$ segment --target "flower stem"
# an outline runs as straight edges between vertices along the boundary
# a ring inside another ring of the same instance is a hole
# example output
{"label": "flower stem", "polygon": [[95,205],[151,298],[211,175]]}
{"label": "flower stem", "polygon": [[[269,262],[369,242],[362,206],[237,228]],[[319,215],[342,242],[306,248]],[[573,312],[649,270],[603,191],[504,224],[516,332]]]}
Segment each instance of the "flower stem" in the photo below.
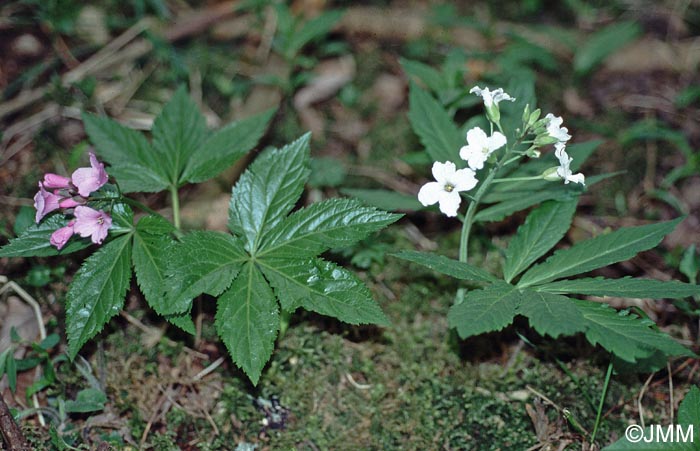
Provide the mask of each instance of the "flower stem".
{"label": "flower stem", "polygon": [[176,229],[180,231],[180,216],[179,199],[177,187],[175,185],[171,185],[170,189],[171,195],[171,200],[173,212],[173,222]]}

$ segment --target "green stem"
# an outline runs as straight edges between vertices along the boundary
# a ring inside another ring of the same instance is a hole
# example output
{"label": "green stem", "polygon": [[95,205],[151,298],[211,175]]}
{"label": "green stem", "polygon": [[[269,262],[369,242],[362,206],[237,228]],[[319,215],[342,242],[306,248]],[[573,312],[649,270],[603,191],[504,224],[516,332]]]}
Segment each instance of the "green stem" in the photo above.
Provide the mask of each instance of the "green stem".
{"label": "green stem", "polygon": [[536,175],[538,176],[522,177],[504,178],[492,180],[492,184],[493,183],[518,182],[523,181],[542,180],[542,176],[540,175]]}
{"label": "green stem", "polygon": [[176,229],[180,231],[180,218],[179,199],[177,187],[175,185],[171,185],[170,189],[171,195],[171,200],[173,212],[173,222]]}
{"label": "green stem", "polygon": [[591,435],[590,443],[593,444],[594,443],[601,416],[604,403],[606,397],[613,368],[612,362],[610,362],[607,371],[599,403],[595,422],[592,434]]}

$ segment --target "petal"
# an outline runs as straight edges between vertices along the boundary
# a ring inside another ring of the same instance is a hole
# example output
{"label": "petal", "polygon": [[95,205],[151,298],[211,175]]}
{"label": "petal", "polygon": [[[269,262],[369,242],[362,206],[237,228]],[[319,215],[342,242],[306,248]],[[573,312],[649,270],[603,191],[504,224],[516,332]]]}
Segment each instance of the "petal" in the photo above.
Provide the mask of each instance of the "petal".
{"label": "petal", "polygon": [[480,149],[487,146],[488,141],[488,137],[484,131],[479,127],[474,127],[468,131],[466,137],[467,141],[470,146],[478,147]]}
{"label": "petal", "polygon": [[474,147],[469,145],[468,145],[461,147],[459,152],[460,158],[466,161],[468,160],[470,156],[474,151]]}
{"label": "petal", "polygon": [[98,179],[99,175],[94,168],[79,168],[74,171],[72,175],[72,182],[77,188],[80,195],[86,197],[101,186]]}
{"label": "petal", "polygon": [[442,213],[449,217],[453,217],[457,216],[457,211],[461,202],[461,197],[458,192],[455,190],[451,192],[447,192],[443,191],[440,197],[439,202],[439,207]]}
{"label": "petal", "polygon": [[444,185],[440,183],[436,182],[429,182],[422,186],[418,194],[418,199],[422,205],[427,206],[432,205],[438,202],[440,198],[441,193],[444,192]]}
{"label": "petal", "polygon": [[484,154],[481,150],[472,153],[469,157],[468,161],[468,165],[471,169],[476,170],[482,169],[484,167],[484,163],[489,155]]}
{"label": "petal", "polygon": [[507,142],[506,138],[501,132],[496,131],[488,140],[488,146],[487,146],[490,151],[494,151],[504,146]]}
{"label": "petal", "polygon": [[436,162],[434,163],[432,169],[432,173],[434,177],[437,182],[443,183],[455,172],[456,168],[455,164],[449,161],[445,162],[446,163]]}
{"label": "petal", "polygon": [[475,173],[472,169],[464,168],[466,169],[461,169],[456,172],[454,180],[455,191],[459,192],[464,191],[468,191],[475,187],[478,182],[477,178],[475,177]]}
{"label": "petal", "polygon": [[585,176],[581,173],[576,173],[578,174],[570,175],[567,179],[567,180],[574,183],[578,183],[582,185],[585,185]]}

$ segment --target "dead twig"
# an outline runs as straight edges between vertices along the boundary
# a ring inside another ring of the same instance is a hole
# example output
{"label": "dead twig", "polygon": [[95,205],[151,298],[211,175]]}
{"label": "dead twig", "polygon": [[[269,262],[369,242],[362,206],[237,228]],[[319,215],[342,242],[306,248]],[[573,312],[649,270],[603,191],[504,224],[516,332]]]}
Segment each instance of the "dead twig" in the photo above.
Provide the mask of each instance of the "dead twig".
{"label": "dead twig", "polygon": [[10,411],[3,398],[2,393],[0,393],[0,432],[9,450],[14,451],[28,451],[31,449],[27,440],[24,436],[21,430],[15,421]]}

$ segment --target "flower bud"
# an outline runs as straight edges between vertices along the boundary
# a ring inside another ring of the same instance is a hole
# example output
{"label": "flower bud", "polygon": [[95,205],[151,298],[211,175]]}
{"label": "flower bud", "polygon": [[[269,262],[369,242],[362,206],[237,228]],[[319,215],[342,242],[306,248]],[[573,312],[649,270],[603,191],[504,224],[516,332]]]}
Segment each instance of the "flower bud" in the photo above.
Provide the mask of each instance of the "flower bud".
{"label": "flower bud", "polygon": [[534,147],[530,147],[526,152],[526,156],[527,156],[530,158],[538,158],[541,156],[541,152]]}
{"label": "flower bud", "polygon": [[529,104],[526,104],[523,113],[522,118],[522,122],[526,127],[529,123],[530,112],[530,108]]}
{"label": "flower bud", "polygon": [[539,118],[541,113],[541,109],[537,109],[531,113],[528,120],[528,125],[533,126],[537,122]]}
{"label": "flower bud", "polygon": [[69,189],[71,186],[71,179],[66,177],[51,173],[46,173],[44,176],[43,185],[45,189]]}
{"label": "flower bud", "polygon": [[543,171],[542,175],[541,175],[544,180],[549,181],[556,181],[561,180],[561,178],[558,174],[557,172],[558,168],[556,165],[555,167],[551,167]]}
{"label": "flower bud", "polygon": [[558,139],[549,135],[545,134],[536,137],[534,141],[535,146],[544,146],[546,145],[558,143],[559,141]]}

